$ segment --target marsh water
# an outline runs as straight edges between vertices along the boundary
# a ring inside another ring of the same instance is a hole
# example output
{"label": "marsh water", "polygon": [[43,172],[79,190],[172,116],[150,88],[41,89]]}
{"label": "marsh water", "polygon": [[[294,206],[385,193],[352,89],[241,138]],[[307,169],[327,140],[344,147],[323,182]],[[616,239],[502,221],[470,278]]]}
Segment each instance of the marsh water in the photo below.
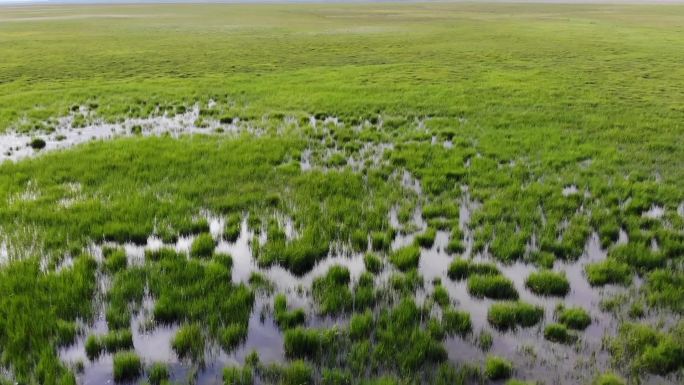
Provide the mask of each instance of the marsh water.
{"label": "marsh water", "polygon": [[[601,308],[601,301],[616,295],[629,295],[636,292],[641,282],[637,277],[629,287],[609,285],[599,288],[591,287],[584,274],[585,265],[607,258],[597,233],[587,239],[582,257],[574,261],[557,261],[552,270],[565,273],[572,290],[564,297],[544,297],[533,294],[525,285],[525,279],[538,268],[523,262],[504,264],[496,261],[487,251],[473,253],[473,235],[469,225],[471,214],[481,206],[471,199],[467,186],[463,186],[459,201],[459,225],[464,235],[465,252],[459,257],[446,252],[449,232],[438,231],[432,248],[422,248],[418,269],[426,284],[416,292],[416,300],[420,305],[433,293],[432,281],[440,280],[455,307],[470,314],[474,331],[466,336],[448,337],[444,342],[450,360],[456,363],[482,363],[488,354],[500,355],[513,360],[516,377],[556,384],[588,383],[595,374],[610,367],[610,355],[604,348],[604,337],[615,335],[619,321],[618,316]],[[200,366],[179,359],[170,345],[179,325],[155,325],[152,321],[153,298],[146,296],[142,306],[131,318],[134,349],[145,363],[163,362],[168,364],[173,382],[193,379],[196,384],[222,383],[222,369],[229,364],[242,364],[249,353],[255,350],[263,363],[284,362],[283,334],[274,321],[272,312],[273,294],[258,292],[250,318],[246,341],[228,354],[211,342],[206,347],[204,364]],[[106,140],[127,136],[206,134],[237,132],[246,127],[207,120],[200,128],[196,124],[201,108],[196,104],[181,115],[130,119],[114,124],[96,120],[80,128],[72,128],[77,115],[88,116],[89,111],[83,107],[58,120],[53,131],[31,136],[14,132],[0,134],[0,160],[16,161],[95,140]],[[313,279],[325,274],[332,265],[343,265],[349,269],[353,284],[365,270],[363,254],[352,252],[342,245],[331,245],[331,252],[308,273],[298,277],[281,266],[258,268],[252,253],[252,242],[265,243],[265,231],[249,228],[247,218],[242,219],[240,235],[234,243],[223,240],[224,217],[205,211],[212,235],[217,241],[216,251],[230,254],[233,258],[232,279],[234,283],[247,283],[252,272],[260,272],[275,284],[275,293],[285,293],[290,307],[302,307],[307,313],[306,327],[344,327],[348,322],[348,315],[333,318],[319,316],[310,294]],[[448,278],[446,270],[455,257],[496,263],[502,274],[512,280],[522,301],[542,306],[545,312],[544,321],[534,327],[500,331],[488,325],[487,312],[493,300],[475,298],[468,293],[466,280],[455,281]],[[112,383],[112,354],[103,354],[94,361],[88,360],[84,348],[85,338],[90,334],[102,334],[108,332],[102,305],[95,320],[91,325],[82,325],[85,330],[74,345],[60,349],[60,356],[66,363],[84,365],[78,381],[84,385]],[[579,339],[573,344],[552,343],[543,338],[543,327],[554,320],[554,310],[559,303],[569,306],[579,306],[591,313],[592,323],[587,329],[578,333]],[[146,245],[91,244],[90,253],[101,259],[103,246],[124,246],[130,265],[144,264],[145,250],[169,247],[187,254],[194,237],[180,237],[174,244],[166,244],[159,238],[149,237]],[[401,231],[396,206],[387,213],[390,224],[400,230],[390,244],[393,250],[412,244],[416,235],[428,228],[418,207],[410,219],[411,232]],[[347,165],[354,170],[363,169],[365,162],[377,165],[385,152],[394,148],[390,142],[363,146],[357,158],[347,158]],[[423,195],[420,181],[407,171],[401,170],[395,175],[403,187],[419,196]],[[298,232],[291,218],[278,215],[277,219],[289,239],[297,238]],[[303,173],[317,168],[312,150],[308,149],[301,154],[300,165]],[[383,271],[375,277],[375,287],[383,287],[396,270],[386,262]],[[493,345],[486,351],[479,347],[478,336],[482,330],[493,335]],[[675,384],[669,377],[645,376],[644,382],[650,384]],[[653,206],[642,216],[659,220],[664,214],[663,207]],[[563,187],[562,195],[590,194],[573,185]],[[45,140],[45,148],[35,151],[29,144],[35,136]],[[110,283],[104,274],[100,279],[100,296],[107,292]],[[312,117],[310,124],[339,124],[332,116],[318,121]],[[0,244],[0,261],[7,258],[7,244]],[[620,230],[618,243],[628,242],[626,231]],[[451,148],[453,143],[433,141],[435,145]],[[647,315],[642,321],[654,324],[658,321]],[[30,188],[20,199],[32,199]],[[684,202],[677,210],[684,217]]]}
{"label": "marsh water", "polygon": [[[448,292],[455,307],[470,313],[474,331],[468,336],[448,337],[444,342],[450,360],[456,363],[483,362],[488,353],[509,357],[514,362],[517,377],[543,380],[547,383],[574,384],[589,381],[596,372],[609,367],[610,356],[602,347],[603,337],[616,334],[618,319],[611,313],[603,311],[600,306],[601,299],[620,293],[628,294],[641,284],[638,280],[629,288],[608,285],[600,289],[590,287],[583,273],[585,264],[606,259],[606,251],[601,248],[598,236],[594,234],[588,239],[582,257],[575,261],[556,263],[553,270],[565,273],[572,287],[566,297],[543,297],[533,294],[524,283],[526,277],[538,268],[525,263],[497,264],[504,275],[513,281],[521,300],[542,306],[545,310],[544,321],[536,326],[503,332],[490,327],[487,321],[487,311],[493,300],[473,298],[468,292],[465,280],[453,281],[447,277],[447,269],[454,257],[445,252],[449,234],[439,230],[432,248],[421,250],[419,269],[426,283],[416,294],[416,301],[420,304],[432,293],[432,279],[439,278]],[[249,322],[248,334],[244,343],[230,353],[223,352],[217,345],[207,344],[204,365],[199,367],[179,359],[171,348],[171,341],[179,325],[155,326],[150,317],[155,302],[147,296],[142,307],[131,319],[134,348],[145,363],[164,362],[169,365],[172,380],[183,381],[194,377],[198,384],[221,383],[222,369],[229,364],[243,364],[247,354],[255,350],[263,363],[284,362],[283,335],[272,317],[273,294],[262,293],[257,296]],[[246,218],[242,221],[240,235],[234,243],[222,240],[223,218],[206,212],[213,236],[218,240],[217,251],[229,253],[233,257],[232,280],[237,283],[247,283],[251,272],[261,272],[275,284],[275,292],[285,293],[290,307],[303,307],[307,313],[306,327],[346,326],[349,316],[333,318],[319,316],[308,292],[314,279],[325,274],[331,265],[343,265],[349,269],[353,283],[364,271],[363,255],[350,252],[341,247],[333,248],[329,256],[317,264],[313,270],[299,277],[278,266],[259,268],[252,256],[251,243],[266,240],[248,227]],[[94,361],[87,360],[84,348],[85,335],[92,333],[99,334],[108,331],[103,310],[87,332],[73,345],[60,351],[62,359],[69,363],[83,362],[84,367],[79,380],[86,385],[112,382],[112,355],[104,354]],[[586,308],[592,316],[592,324],[579,335],[578,342],[568,345],[549,342],[543,338],[543,327],[554,319],[554,309],[558,303]],[[180,252],[188,252],[193,237],[185,237],[172,244],[165,244],[158,238],[150,237],[144,246],[124,244],[130,265],[144,263],[144,250],[170,246]],[[485,252],[472,255],[472,236],[467,228],[471,212],[479,205],[470,200],[466,188],[460,203],[460,225],[464,231],[466,246],[464,256],[480,261],[495,261]],[[415,236],[428,226],[421,218],[420,210],[416,210],[412,220],[416,233],[398,234],[392,242],[393,249],[412,243]],[[492,334],[494,343],[487,352],[478,347],[477,335],[483,330]],[[395,270],[386,263],[384,269],[374,280],[377,287],[384,285]],[[288,218],[280,217],[289,237],[296,237],[296,231]],[[102,247],[115,244],[92,244],[91,252],[100,259]],[[647,377],[645,383],[673,383],[661,377]],[[388,214],[391,223],[397,224],[396,213],[395,208]],[[101,284],[103,292],[109,284],[104,277]],[[404,177],[413,185],[410,175]]]}

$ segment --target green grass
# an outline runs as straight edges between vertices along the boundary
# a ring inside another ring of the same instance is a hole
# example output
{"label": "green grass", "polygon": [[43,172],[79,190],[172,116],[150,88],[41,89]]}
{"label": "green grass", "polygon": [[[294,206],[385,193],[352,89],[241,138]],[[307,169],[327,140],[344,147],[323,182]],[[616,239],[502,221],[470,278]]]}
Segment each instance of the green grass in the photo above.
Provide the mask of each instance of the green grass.
{"label": "green grass", "polygon": [[396,266],[400,271],[405,271],[416,268],[418,265],[420,257],[420,248],[416,246],[407,246],[396,250],[391,253],[389,258],[390,262]]}
{"label": "green grass", "polygon": [[151,385],[160,385],[168,381],[170,376],[168,368],[166,364],[158,362],[151,365],[147,372],[148,372],[148,380]]}
{"label": "green grass", "polygon": [[246,324],[242,323],[234,323],[223,327],[219,329],[217,338],[219,343],[225,352],[229,352],[235,349],[239,345],[244,342],[247,338],[248,329]]}
{"label": "green grass", "polygon": [[472,324],[470,314],[466,312],[453,309],[445,309],[442,315],[442,324],[444,329],[447,334],[451,335],[455,334],[466,335],[472,331]]}
{"label": "green grass", "polygon": [[504,358],[496,356],[488,356],[485,363],[485,367],[484,372],[485,376],[491,380],[499,380],[508,378],[511,376],[513,369],[512,363]]}
{"label": "green grass", "polygon": [[649,325],[625,322],[620,325],[617,336],[608,341],[608,347],[612,354],[615,361],[630,369],[630,373],[634,374],[642,372],[663,375],[679,370],[684,364],[684,349],[681,345],[684,341],[684,323],[680,322],[668,331],[655,329]]}
{"label": "green grass", "polygon": [[313,298],[318,304],[320,313],[325,314],[338,314],[350,310],[353,303],[353,298],[350,288],[349,290],[350,274],[348,268],[340,265],[335,265],[330,267],[326,275],[315,279],[312,286]]}
{"label": "green grass", "polygon": [[613,373],[604,373],[597,377],[592,383],[592,385],[625,385],[626,383],[624,379],[617,375]]}
{"label": "green grass", "polygon": [[489,309],[487,316],[488,322],[497,328],[503,330],[513,329],[517,327],[530,327],[540,322],[543,317],[544,313],[541,307],[518,301],[519,302],[503,302],[492,304]]}
{"label": "green grass", "polygon": [[124,249],[103,249],[104,263],[104,269],[111,273],[115,273],[120,270],[125,269],[127,265],[127,257]]}
{"label": "green grass", "polygon": [[200,233],[191,244],[190,255],[196,258],[209,258],[213,253],[215,246],[215,242],[210,233]]}
{"label": "green grass", "polygon": [[115,354],[113,358],[113,376],[115,381],[120,382],[135,380],[142,374],[143,368],[141,361],[137,354],[131,351],[127,351],[125,352],[120,352]]}
{"label": "green grass", "polygon": [[287,310],[287,297],[282,293],[275,296],[273,308],[276,322],[281,329],[289,329],[304,324],[306,316],[304,309],[298,308],[300,309]]}
{"label": "green grass", "polygon": [[529,275],[525,282],[526,286],[535,294],[547,296],[564,296],[570,291],[570,284],[564,273],[556,273],[545,269],[544,271],[534,272]]}
{"label": "green grass", "polygon": [[467,284],[468,292],[473,296],[479,298],[485,297],[493,299],[518,299],[518,293],[512,281],[509,279],[501,275],[481,275],[477,274],[469,276]]}
{"label": "green grass", "polygon": [[[450,231],[446,253],[461,254],[472,232],[474,253],[486,251],[501,263],[520,261],[551,269],[557,260],[572,261],[580,257],[593,231],[598,234],[608,260],[587,265],[586,276],[591,285],[630,285],[636,273],[640,281],[624,302],[601,297],[619,323],[624,315],[667,320],[662,331],[623,326],[609,348],[616,365],[631,377],[681,370],[681,331],[669,320],[683,313],[684,219],[675,212],[684,199],[682,114],[681,5],[622,4],[383,3],[379,4],[162,4],[2,7],[0,32],[0,129],[27,132],[38,158],[0,165],[0,244],[7,245],[7,260],[0,269],[0,345],[2,366],[16,383],[71,384],[77,379],[56,352],[84,335],[89,356],[130,348],[127,333],[146,296],[154,301],[149,325],[178,324],[198,329],[206,344],[230,351],[243,342],[256,296],[273,297],[275,322],[287,333],[304,330],[304,337],[289,337],[290,354],[308,360],[270,366],[256,362],[225,372],[228,383],[320,384],[354,382],[372,384],[479,382],[448,361],[443,337],[468,332],[469,316],[450,307],[452,283],[437,286],[425,305],[415,305],[426,289],[420,271],[420,247],[432,248],[437,231]],[[349,271],[338,266],[299,290],[323,317],[350,317],[349,329],[301,329],[308,308],[292,310],[262,273],[252,274],[248,285],[232,282],[233,258],[216,253],[206,214],[224,217],[223,241],[237,241],[244,221],[255,237],[247,241],[258,269],[279,266],[300,277],[331,254],[374,251],[363,259],[367,272],[352,283]],[[92,143],[53,153],[45,148],[59,117],[74,114],[73,126],[184,113],[196,104],[200,110],[196,124],[225,123],[212,135],[145,137],[146,126],[128,127],[131,137]],[[453,280],[465,280],[474,297],[517,298],[515,289],[494,264],[455,258],[445,274]],[[189,258],[169,248],[145,252],[145,262],[132,265],[118,246],[106,251],[101,264],[81,252],[106,241],[144,245],[152,235],[170,244],[185,236],[195,237]],[[544,311],[528,304],[503,302],[492,304],[487,317],[492,326],[503,329],[538,325]],[[538,295],[564,295],[570,289],[566,278],[544,271],[530,276],[526,285]],[[554,320],[568,329],[584,330],[593,320],[583,309],[559,309]],[[110,334],[96,337],[88,328],[101,301]],[[396,233],[417,235],[415,244],[392,252],[391,245]],[[400,185],[404,170],[418,180],[422,194]],[[465,199],[475,203],[466,227],[459,224]],[[661,220],[641,216],[655,204],[666,211]],[[195,337],[176,336],[179,350],[198,343]],[[319,347],[334,339],[335,349],[309,349],[309,332]],[[428,226],[422,234],[412,218],[418,209]],[[288,238],[280,218],[291,220],[296,236]],[[300,159],[309,152],[312,170],[301,170]],[[628,233],[629,243],[617,245],[621,229]],[[398,226],[390,225],[391,208],[397,208]],[[576,185],[579,193],[563,196],[563,188]],[[539,328],[530,330],[540,341],[545,332]],[[322,122],[328,116],[338,117],[339,124]],[[241,132],[233,133],[225,125],[234,123]],[[362,156],[383,146],[384,153]]]}
{"label": "green grass", "polygon": [[608,284],[613,284],[626,285],[630,283],[632,278],[632,272],[628,265],[612,260],[607,260],[602,262],[598,262],[586,265],[585,270],[587,277],[587,279],[592,286],[602,286]]}
{"label": "green grass", "polygon": [[483,275],[499,275],[500,273],[499,269],[493,263],[478,263],[463,259],[454,259],[452,263],[449,265],[447,273],[450,279],[459,280],[467,278],[472,274]]}
{"label": "green grass", "polygon": [[171,342],[171,346],[180,359],[191,359],[197,361],[202,360],[204,356],[205,342],[205,338],[201,329],[198,324],[185,324],[179,328]]}
{"label": "green grass", "polygon": [[557,323],[549,323],[544,329],[544,338],[548,340],[553,342],[567,344],[573,342],[577,337],[569,331],[567,327],[563,324]]}
{"label": "green grass", "polygon": [[364,264],[367,271],[374,274],[378,274],[383,268],[383,263],[381,259],[376,255],[372,253],[368,253],[364,255]]}
{"label": "green grass", "polygon": [[327,330],[307,329],[299,327],[293,329],[287,330],[284,335],[284,349],[287,356],[293,358],[305,358],[314,359],[326,353],[333,348],[335,340],[335,330]]}
{"label": "green grass", "polygon": [[417,235],[415,239],[415,243],[419,246],[425,248],[431,248],[434,243],[436,235],[436,229],[428,227],[423,233]]}
{"label": "green grass", "polygon": [[223,369],[223,381],[224,385],[252,385],[254,382],[252,371],[252,369],[248,367],[241,367],[231,366]]}
{"label": "green grass", "polygon": [[365,338],[369,337],[372,331],[374,322],[373,315],[369,309],[365,312],[360,314],[353,315],[350,321],[349,326],[349,334],[352,339],[358,339]]}
{"label": "green grass", "polygon": [[573,307],[567,308],[561,307],[556,310],[556,317],[559,323],[563,324],[569,328],[577,330],[583,330],[587,328],[591,323],[591,318],[589,314],[585,309],[578,307]]}

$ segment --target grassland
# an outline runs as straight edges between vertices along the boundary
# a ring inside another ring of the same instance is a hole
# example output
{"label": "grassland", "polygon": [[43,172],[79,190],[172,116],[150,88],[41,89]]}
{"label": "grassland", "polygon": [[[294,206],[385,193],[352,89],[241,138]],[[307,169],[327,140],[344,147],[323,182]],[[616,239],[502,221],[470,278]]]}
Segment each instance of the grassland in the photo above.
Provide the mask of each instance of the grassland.
{"label": "grassland", "polygon": [[[212,375],[228,384],[459,384],[509,380],[510,384],[549,380],[553,383],[680,383],[684,376],[684,66],[684,8],[680,5],[386,3],[370,4],[34,6],[0,8],[0,133],[26,133],[37,157],[0,164],[0,383],[72,385],[103,376],[116,381],[203,383]],[[52,152],[46,145],[63,116],[70,116],[71,131],[107,122],[127,128],[126,136]],[[134,119],[196,113],[195,127],[215,127],[203,135],[150,134],[148,125],[126,125]],[[163,345],[169,349],[168,361],[147,357],[139,336],[171,330]],[[270,358],[258,334],[266,328],[278,336],[282,357]],[[68,359],[68,351],[78,351],[83,360]]]}

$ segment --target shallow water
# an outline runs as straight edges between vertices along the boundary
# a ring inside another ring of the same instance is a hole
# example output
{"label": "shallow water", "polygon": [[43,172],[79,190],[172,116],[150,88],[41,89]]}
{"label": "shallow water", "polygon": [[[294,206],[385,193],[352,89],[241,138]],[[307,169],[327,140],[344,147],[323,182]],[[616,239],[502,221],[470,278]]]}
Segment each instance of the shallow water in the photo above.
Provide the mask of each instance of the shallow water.
{"label": "shallow water", "polygon": [[658,219],[662,218],[665,213],[665,209],[661,206],[654,205],[648,210],[646,211],[642,214],[644,218],[645,217],[653,219]]}
{"label": "shallow water", "polygon": [[[585,247],[585,252],[577,261],[557,262],[552,270],[565,273],[571,284],[571,290],[566,297],[539,297],[525,287],[525,278],[538,268],[521,262],[506,265],[495,261],[485,252],[472,255],[472,235],[468,227],[470,216],[479,204],[470,200],[466,186],[461,195],[459,224],[464,231],[466,251],[462,257],[471,257],[477,261],[495,262],[504,275],[512,280],[523,301],[542,306],[545,310],[544,320],[536,326],[508,331],[499,331],[488,325],[487,312],[494,300],[473,298],[467,291],[466,280],[452,281],[447,276],[448,265],[458,256],[449,256],[445,250],[449,240],[449,232],[438,231],[434,244],[430,249],[422,249],[419,269],[426,285],[415,294],[417,302],[422,303],[433,291],[432,279],[439,278],[448,292],[455,307],[470,312],[474,332],[465,337],[456,336],[447,338],[444,343],[451,361],[459,363],[483,362],[487,354],[501,355],[513,360],[516,377],[549,381],[555,384],[574,384],[589,381],[598,371],[609,367],[610,355],[602,349],[602,337],[616,334],[618,321],[613,314],[602,311],[599,305],[602,299],[620,293],[628,294],[633,289],[607,285],[601,289],[592,288],[584,276],[584,265],[606,259],[606,251],[601,248],[598,234],[592,234]],[[271,309],[274,294],[258,294],[250,319],[247,340],[235,350],[227,353],[215,346],[207,344],[204,367],[193,367],[189,362],[180,362],[169,345],[178,328],[178,325],[146,327],[150,322],[154,301],[149,297],[131,321],[135,349],[147,365],[158,361],[168,363],[173,380],[182,381],[194,375],[197,384],[220,383],[223,366],[243,363],[247,354],[256,349],[262,362],[284,362],[283,335],[275,324]],[[274,282],[277,291],[287,294],[289,308],[303,307],[307,313],[307,327],[344,326],[348,321],[348,316],[334,318],[318,316],[309,293],[314,278],[325,274],[331,265],[339,264],[349,268],[353,284],[364,271],[363,255],[336,248],[307,274],[299,278],[280,266],[259,268],[252,257],[250,244],[257,239],[254,232],[248,228],[246,218],[242,222],[240,235],[234,243],[221,240],[224,218],[205,212],[212,234],[218,241],[217,251],[229,253],[233,256],[232,280],[246,284],[251,273],[258,271]],[[60,351],[61,358],[68,363],[85,362],[84,372],[78,376],[82,384],[98,384],[111,382],[112,363],[111,355],[105,354],[92,363],[86,359],[83,343],[88,333],[106,333],[107,327],[102,310],[97,320],[74,345]],[[591,314],[592,324],[584,331],[577,332],[579,339],[576,343],[567,345],[548,342],[543,337],[543,326],[554,321],[554,309],[558,303],[585,308]],[[144,250],[167,246],[186,252],[194,237],[181,238],[173,245],[164,245],[158,238],[150,237],[146,246],[124,245],[131,264],[144,262]],[[408,234],[398,234],[391,244],[393,249],[412,243],[416,234],[427,227],[418,208],[412,219],[418,231]],[[495,339],[490,351],[484,352],[478,347],[477,334],[486,329]],[[384,285],[395,270],[387,261],[384,270],[376,278],[376,288]],[[280,224],[289,228],[289,236],[297,236],[290,218],[280,217]],[[673,383],[660,377],[649,377],[646,383]],[[393,225],[398,225],[395,207],[388,214]],[[101,246],[93,245],[94,254],[101,253]],[[106,292],[109,283],[104,280],[101,291]]]}
{"label": "shallow water", "polygon": [[[133,128],[138,126],[142,129],[139,135],[146,136],[158,136],[167,134],[176,137],[186,134],[207,134],[214,133],[219,127],[226,132],[235,132],[239,128],[233,124],[223,124],[213,120],[203,120],[206,126],[200,127],[196,126],[196,122],[200,115],[200,106],[196,103],[192,108],[182,114],[171,116],[153,116],[145,118],[128,118],[119,123],[109,123],[97,118],[83,127],[77,128],[72,127],[76,118],[82,116],[89,117],[90,112],[83,107],[78,111],[57,119],[52,132],[38,132],[30,135],[25,133],[11,132],[0,134],[0,162],[7,160],[15,161],[34,156],[47,152],[67,148],[90,141],[107,140],[119,137],[134,136]],[[34,138],[39,138],[45,140],[45,147],[40,150],[35,150],[29,145]]]}

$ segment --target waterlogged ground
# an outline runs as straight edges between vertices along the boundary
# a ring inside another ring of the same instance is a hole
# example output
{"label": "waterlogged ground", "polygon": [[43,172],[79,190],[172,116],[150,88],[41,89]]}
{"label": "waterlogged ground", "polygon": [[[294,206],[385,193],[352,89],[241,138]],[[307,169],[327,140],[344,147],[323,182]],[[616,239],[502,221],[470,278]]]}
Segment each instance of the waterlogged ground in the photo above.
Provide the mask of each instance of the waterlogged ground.
{"label": "waterlogged ground", "polygon": [[[581,229],[573,247],[577,254],[560,259],[538,238],[550,220],[542,209],[529,239],[512,234],[524,244],[512,245],[516,251],[492,251],[492,244],[482,236],[482,212],[487,210],[487,200],[473,196],[473,187],[461,182],[454,183],[453,195],[425,191],[423,182],[406,167],[386,170],[392,194],[384,202],[388,209],[380,220],[386,230],[361,232],[366,242],[354,245],[359,232],[352,231],[352,242],[331,238],[317,262],[303,268],[260,260],[275,237],[282,239],[281,247],[302,238],[309,229],[295,211],[288,214],[275,207],[264,211],[238,210],[228,216],[202,208],[191,218],[194,230],[179,236],[159,230],[165,225],[157,220],[150,234],[139,236],[122,229],[104,229],[106,242],[88,236],[83,251],[92,256],[100,266],[92,296],[94,313],[87,318],[78,318],[76,337],[58,349],[58,358],[76,373],[77,383],[101,384],[113,380],[115,348],[92,357],[86,354],[86,338],[105,335],[121,327],[110,327],[107,316],[110,293],[117,273],[107,270],[107,250],[120,250],[125,257],[124,269],[143,269],[153,263],[146,253],[169,249],[186,259],[194,260],[192,248],[203,231],[215,241],[208,253],[230,255],[230,281],[255,288],[245,334],[229,348],[209,339],[202,347],[202,359],[182,357],[172,345],[182,320],[160,323],[155,318],[156,298],[142,281],[142,298],[129,303],[131,346],[144,365],[163,362],[172,381],[205,384],[222,382],[225,367],[244,365],[249,354],[258,354],[260,365],[287,363],[292,357],[284,348],[286,328],[279,326],[273,304],[276,294],[284,293],[289,309],[303,309],[305,316],[302,326],[316,330],[336,328],[344,333],[357,306],[327,315],[313,294],[314,282],[336,265],[348,269],[352,289],[368,271],[363,257],[368,253],[379,255],[382,267],[372,276],[372,286],[390,293],[394,300],[372,299],[370,308],[376,317],[399,296],[409,295],[424,312],[425,320],[441,317],[446,305],[467,313],[470,325],[467,332],[442,337],[448,363],[471,368],[473,378],[489,376],[479,369],[492,354],[511,361],[515,377],[557,384],[589,383],[600,373],[615,370],[617,349],[611,347],[621,325],[632,320],[662,330],[678,327],[681,308],[676,286],[670,307],[646,308],[638,314],[625,315],[627,305],[643,307],[644,271],[627,281],[610,281],[592,286],[588,279],[588,265],[606,263],[609,249],[632,245],[625,225],[601,236],[596,228]],[[194,134],[202,142],[258,141],[265,137],[301,136],[305,138],[298,156],[285,155],[298,175],[347,172],[364,175],[392,164],[394,155],[402,149],[389,138],[343,145],[344,132],[384,131],[382,119],[367,119],[351,127],[336,117],[287,117],[275,122],[266,115],[259,121],[201,119],[201,111],[216,109],[216,101],[202,105],[196,103],[177,116],[166,114],[106,123],[83,107],[60,119],[52,132],[10,133],[2,135],[6,158],[21,167],[28,158],[39,156],[39,162],[50,162],[49,154],[58,149],[58,156],[69,156],[69,148],[93,142],[101,148],[120,143],[125,137],[143,141],[142,137],[153,136],[162,141],[183,146]],[[455,278],[448,273],[454,260],[470,260],[474,263],[494,263],[502,276],[510,280],[519,300],[543,308],[543,319],[529,326],[503,330],[487,318],[495,299],[477,296],[470,291],[467,279]],[[557,223],[561,235],[554,241],[562,242],[573,221],[601,208],[601,203],[594,202],[589,185],[579,188],[577,179],[571,184],[556,184],[558,204],[574,200],[574,213]],[[679,249],[661,250],[659,242],[672,237],[673,223],[681,223],[681,203],[671,213],[660,203],[645,204],[633,217],[652,226],[665,222],[670,235],[642,239],[653,258]],[[586,329],[572,332],[573,340],[563,343],[545,338],[545,326],[557,320],[557,305],[583,308],[592,320]],[[565,295],[547,296],[533,293],[525,282],[529,275],[545,267],[566,277],[570,288]],[[393,293],[395,280],[407,272],[391,260],[394,253],[420,244],[420,254],[413,273],[421,282],[407,293]],[[464,150],[453,146],[454,135],[443,139],[426,128],[427,117],[407,124],[427,145],[425,149],[445,154]],[[91,197],[77,177],[69,182],[52,210],[76,209],[101,193]],[[20,206],[44,200],[45,183],[29,176],[22,191],[8,195],[8,204]],[[72,270],[77,253],[70,251],[42,259],[43,270]],[[676,383],[682,379],[676,372],[652,374],[636,368],[628,374],[650,384]],[[4,263],[18,258],[21,236],[3,240]],[[479,150],[466,148],[466,159],[460,166],[465,170],[484,157]],[[498,173],[521,166],[523,160],[494,165]],[[446,289],[448,304],[436,303],[435,288]],[[255,272],[268,283],[265,291],[252,282]],[[32,148],[29,143],[37,138],[45,140],[45,148]],[[593,159],[578,162],[577,168],[591,168]],[[73,127],[76,117],[90,118],[79,127]],[[666,262],[658,261],[644,265],[650,271]],[[159,190],[156,200],[174,199]],[[417,238],[433,233],[426,245]],[[682,267],[675,259],[670,266],[677,271]],[[547,250],[548,260],[537,259]],[[630,261],[638,270],[640,261]],[[631,196],[621,207],[631,204]]]}
{"label": "waterlogged ground", "polygon": [[274,384],[291,385],[508,384],[680,384],[684,382],[684,150],[682,139],[681,7],[632,5],[411,4],[295,5],[169,5],[6,7],[0,28],[0,220],[0,384]]}

